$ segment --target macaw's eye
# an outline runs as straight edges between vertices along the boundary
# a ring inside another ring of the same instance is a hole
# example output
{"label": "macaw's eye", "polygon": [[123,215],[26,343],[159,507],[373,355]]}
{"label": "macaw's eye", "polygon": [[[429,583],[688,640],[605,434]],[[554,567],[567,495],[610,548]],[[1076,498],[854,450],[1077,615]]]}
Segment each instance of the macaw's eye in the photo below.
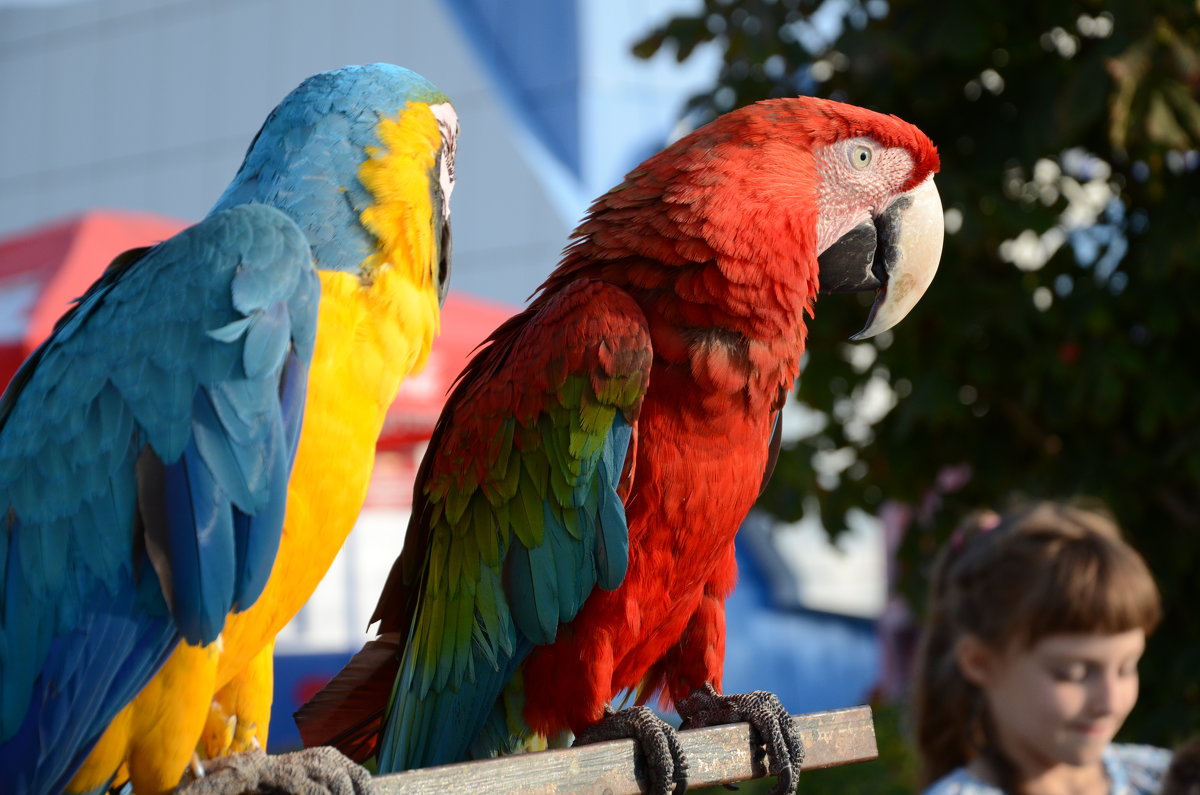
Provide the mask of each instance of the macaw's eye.
{"label": "macaw's eye", "polygon": [[868,167],[872,159],[872,151],[869,147],[862,145],[854,147],[850,156],[852,165],[858,170],[862,170]]}

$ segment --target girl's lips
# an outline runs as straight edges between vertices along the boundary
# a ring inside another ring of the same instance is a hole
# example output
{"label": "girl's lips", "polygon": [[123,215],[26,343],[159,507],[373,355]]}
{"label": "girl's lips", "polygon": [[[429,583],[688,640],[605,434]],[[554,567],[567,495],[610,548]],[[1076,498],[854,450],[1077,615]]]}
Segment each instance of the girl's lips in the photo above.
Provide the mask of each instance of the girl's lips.
{"label": "girl's lips", "polygon": [[1072,727],[1077,731],[1088,736],[1104,736],[1110,728],[1107,724],[1076,724]]}

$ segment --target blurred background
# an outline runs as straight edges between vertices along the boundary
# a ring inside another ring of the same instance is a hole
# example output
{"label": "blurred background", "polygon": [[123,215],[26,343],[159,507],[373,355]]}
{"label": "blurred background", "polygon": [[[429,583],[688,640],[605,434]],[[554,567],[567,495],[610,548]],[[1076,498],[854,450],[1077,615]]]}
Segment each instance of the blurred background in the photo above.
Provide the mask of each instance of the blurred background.
{"label": "blurred background", "polygon": [[388,424],[366,512],[326,582],[280,639],[272,746],[295,742],[289,713],[360,645],[383,576],[401,545],[413,473],[446,387],[476,342],[524,301],[553,265],[586,204],[669,139],[725,110],[768,96],[813,93],[896,114],[921,127],[940,147],[947,237],[940,274],[917,309],[892,333],[851,345],[866,305],[843,295],[819,303],[777,473],[739,540],[740,585],[730,604],[726,690],[774,689],[794,713],[872,702],[882,761],[808,774],[806,792],[912,792],[914,767],[903,740],[906,674],[931,554],[966,510],[1016,497],[1088,495],[1107,501],[1159,579],[1168,612],[1142,664],[1142,696],[1120,739],[1169,746],[1200,729],[1200,369],[1200,1],[1124,0],[948,4],[914,0],[430,0],[0,0],[0,384],[74,296],[122,249],[160,239],[203,216],[226,184],[269,109],[308,74],[348,63],[391,61],[423,73],[451,97],[461,118],[452,296],[429,370],[407,384]]}

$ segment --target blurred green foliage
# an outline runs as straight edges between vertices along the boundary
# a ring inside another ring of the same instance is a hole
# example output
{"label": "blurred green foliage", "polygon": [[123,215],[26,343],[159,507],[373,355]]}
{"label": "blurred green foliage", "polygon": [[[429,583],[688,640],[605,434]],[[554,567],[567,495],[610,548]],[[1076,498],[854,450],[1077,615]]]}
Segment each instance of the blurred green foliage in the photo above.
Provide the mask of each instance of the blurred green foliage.
{"label": "blurred green foliage", "polygon": [[[1155,572],[1166,601],[1166,617],[1142,664],[1142,697],[1122,737],[1166,746],[1200,729],[1200,272],[1200,7],[1198,0],[1048,0],[1038,3],[948,3],[914,0],[705,0],[695,13],[666,20],[634,47],[645,58],[665,48],[682,60],[700,45],[720,48],[724,58],[712,89],[694,98],[688,109],[702,118],[763,98],[809,92],[896,114],[922,128],[939,145],[943,168],[937,179],[949,223],[940,272],[923,300],[900,326],[874,341],[853,345],[842,342],[863,325],[871,297],[830,296],[819,300],[799,389],[799,401],[829,417],[824,426],[784,452],[762,506],[784,519],[795,519],[815,495],[826,527],[836,531],[849,508],[877,509],[886,498],[921,507],[900,551],[900,585],[919,610],[931,554],[966,510],[1012,497],[1093,496],[1106,501]],[[882,416],[862,417],[856,400],[872,382],[889,385],[895,405]],[[973,475],[963,487],[943,493],[935,487],[940,470],[966,463]]]}

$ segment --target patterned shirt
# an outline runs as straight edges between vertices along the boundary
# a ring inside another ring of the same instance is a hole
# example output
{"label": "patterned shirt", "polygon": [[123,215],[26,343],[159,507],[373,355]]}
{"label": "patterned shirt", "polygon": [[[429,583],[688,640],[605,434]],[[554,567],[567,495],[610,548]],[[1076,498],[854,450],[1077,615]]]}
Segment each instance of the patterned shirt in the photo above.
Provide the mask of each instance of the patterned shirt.
{"label": "patterned shirt", "polygon": [[[1125,744],[1111,744],[1104,752],[1102,760],[1111,785],[1108,795],[1155,795],[1159,792],[1162,780],[1171,760],[1171,752],[1165,749],[1145,745]],[[923,795],[1003,795],[999,788],[980,780],[963,767],[959,767],[937,781],[924,791]]]}

